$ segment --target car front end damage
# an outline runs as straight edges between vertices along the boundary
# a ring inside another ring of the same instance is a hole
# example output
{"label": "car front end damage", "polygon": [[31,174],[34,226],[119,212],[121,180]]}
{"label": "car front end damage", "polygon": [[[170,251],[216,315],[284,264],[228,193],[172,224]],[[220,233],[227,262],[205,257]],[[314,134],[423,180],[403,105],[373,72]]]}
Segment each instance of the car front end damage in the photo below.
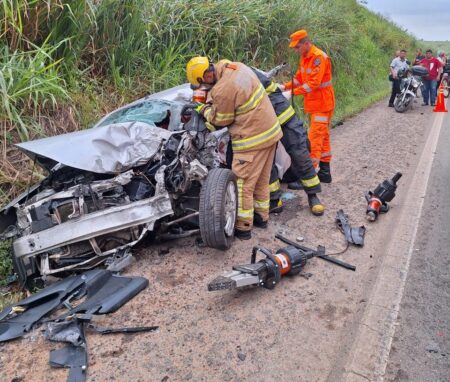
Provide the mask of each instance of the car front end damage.
{"label": "car front end damage", "polygon": [[133,175],[131,170],[109,180],[100,180],[87,184],[80,184],[45,197],[45,193],[36,195],[36,201],[32,200],[23,205],[17,206],[17,228],[20,235],[13,243],[13,250],[17,271],[21,279],[25,279],[30,275],[39,272],[43,278],[66,271],[85,270],[90,269],[104,262],[110,257],[121,253],[125,255],[126,249],[135,245],[148,231],[152,231],[156,222],[166,216],[173,214],[170,197],[164,185],[157,185],[158,193],[151,197],[131,202],[124,188],[131,183]]}
{"label": "car front end damage", "polygon": [[[229,169],[221,168],[224,154],[219,152],[219,147],[226,147],[227,135],[222,132],[210,133],[194,124],[184,125],[187,130],[169,131],[151,123],[135,121],[114,123],[86,130],[19,144],[19,148],[38,164],[50,173],[42,182],[30,188],[0,211],[0,239],[12,239],[13,265],[22,284],[35,285],[38,280],[46,281],[53,277],[65,277],[68,273],[85,271],[103,264],[113,271],[120,270],[131,261],[130,249],[150,231],[153,238],[172,239],[198,233],[209,238],[211,229],[222,234],[207,241],[207,245],[226,250],[231,244],[234,229],[236,196],[226,197],[226,187],[223,195],[208,195],[218,189],[211,182],[224,182],[228,190],[235,181]],[[203,231],[198,221],[215,220],[207,215],[216,213],[202,199],[208,199],[214,204],[217,197],[218,202],[228,206],[228,216],[219,227],[204,226]],[[221,177],[205,182],[212,170],[219,171]],[[208,192],[201,192],[203,184],[208,184]]]}

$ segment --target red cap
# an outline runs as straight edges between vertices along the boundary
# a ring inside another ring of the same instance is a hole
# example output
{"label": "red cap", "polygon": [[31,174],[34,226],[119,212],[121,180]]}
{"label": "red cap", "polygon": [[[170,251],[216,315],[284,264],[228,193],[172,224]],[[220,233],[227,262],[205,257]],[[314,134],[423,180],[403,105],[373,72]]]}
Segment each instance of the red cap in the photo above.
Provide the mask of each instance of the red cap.
{"label": "red cap", "polygon": [[290,35],[290,42],[289,46],[290,48],[294,48],[298,43],[301,40],[307,37],[308,37],[307,31],[305,30],[299,30]]}

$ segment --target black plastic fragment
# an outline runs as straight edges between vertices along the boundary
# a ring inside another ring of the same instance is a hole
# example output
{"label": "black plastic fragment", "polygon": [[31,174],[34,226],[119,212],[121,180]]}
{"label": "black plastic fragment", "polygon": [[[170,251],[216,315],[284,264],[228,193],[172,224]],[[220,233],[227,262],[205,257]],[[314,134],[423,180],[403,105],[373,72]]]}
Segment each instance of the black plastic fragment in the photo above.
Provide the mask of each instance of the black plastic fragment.
{"label": "black plastic fragment", "polygon": [[[24,299],[15,304],[8,305],[0,314],[0,342],[6,341],[20,337],[30,330],[33,325],[56,309],[61,306],[63,300],[71,293],[82,286],[84,282],[83,277],[79,276],[73,276],[52,285],[27,298]],[[24,312],[20,312],[23,308]]]}
{"label": "black plastic fragment", "polygon": [[86,281],[82,291],[80,293],[80,297],[86,295],[86,300],[77,306],[71,309],[65,316],[81,313],[92,314],[105,314],[113,312],[117,310],[141,291],[148,285],[148,280],[142,277],[131,277],[117,276],[106,270],[101,270],[93,277]]}
{"label": "black plastic fragment", "polygon": [[112,328],[98,327],[92,324],[90,324],[86,327],[100,334],[126,333],[128,334],[146,332],[154,332],[158,330],[160,326],[140,327],[132,327],[116,328]]}
{"label": "black plastic fragment", "polygon": [[79,346],[69,345],[61,349],[53,350],[50,353],[50,357],[49,362],[52,367],[59,368],[70,368],[69,376],[68,377],[67,382],[83,382],[86,380],[87,358],[87,353],[85,343],[83,346]]}
{"label": "black plastic fragment", "polygon": [[67,342],[73,342],[76,337],[76,344],[71,343],[63,348],[50,351],[50,355],[49,362],[52,367],[59,368],[70,368],[67,382],[84,382],[86,378],[86,371],[88,365],[86,343],[84,332],[84,323],[75,319],[74,321],[60,323],[59,327],[56,327],[56,334],[60,334],[57,340],[54,335],[52,340]]}
{"label": "black plastic fragment", "polygon": [[364,226],[356,227],[352,227],[349,223],[348,216],[344,213],[342,209],[337,211],[336,219],[336,223],[338,227],[345,237],[348,242],[355,245],[362,246],[364,245],[364,236],[366,230]]}
{"label": "black plastic fragment", "polygon": [[[73,276],[58,282],[19,302],[8,306],[0,314],[0,342],[6,341],[23,336],[28,331],[43,318],[64,305],[69,309],[58,319],[63,319],[76,313],[95,314],[106,314],[117,310],[136,295],[148,285],[148,280],[142,277],[126,277],[113,275],[109,270],[92,270],[77,276]],[[70,304],[71,300],[81,298],[86,296],[85,301],[73,308]]]}

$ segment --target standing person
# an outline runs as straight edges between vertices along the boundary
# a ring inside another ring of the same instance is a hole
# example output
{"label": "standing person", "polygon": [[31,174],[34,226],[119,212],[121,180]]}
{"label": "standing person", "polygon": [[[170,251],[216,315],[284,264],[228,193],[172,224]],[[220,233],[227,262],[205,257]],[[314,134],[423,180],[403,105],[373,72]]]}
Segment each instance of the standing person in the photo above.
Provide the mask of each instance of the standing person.
{"label": "standing person", "polygon": [[426,57],[423,54],[421,49],[419,47],[416,52],[416,56],[413,62],[413,65],[419,65],[420,61],[421,61]]}
{"label": "standing person", "polygon": [[[200,104],[196,110],[212,125],[222,127],[228,126],[231,140],[233,154],[232,169],[237,178],[238,196],[238,211],[236,224],[235,235],[244,240],[250,239],[253,224],[262,228],[266,228],[269,217],[270,198],[269,193],[269,179],[277,143],[283,135],[280,124],[263,86],[251,69],[242,63],[223,61],[213,65],[206,57],[194,57],[188,63],[186,68],[188,81],[195,86],[203,84],[212,87],[208,94],[206,104]],[[259,214],[258,219],[254,219],[254,214]]]}
{"label": "standing person", "polygon": [[444,69],[447,63],[447,59],[445,54],[443,51],[439,51],[441,52],[438,52],[438,56],[437,58],[440,62],[441,63],[441,67],[439,68],[439,72],[438,79],[437,88],[439,87],[442,80],[443,76]]}
{"label": "standing person", "polygon": [[431,106],[435,106],[435,103],[437,91],[437,82],[439,74],[439,70],[441,66],[441,62],[437,58],[433,57],[432,50],[428,49],[426,52],[426,56],[425,59],[421,60],[419,64],[427,68],[429,73],[427,77],[423,81],[422,91],[423,97],[423,106],[428,105],[430,100]]}
{"label": "standing person", "polygon": [[389,78],[392,82],[392,90],[391,95],[388,106],[390,107],[394,107],[394,101],[397,94],[400,93],[400,79],[398,78],[398,74],[399,70],[404,70],[408,69],[408,64],[406,60],[406,50],[402,49],[399,56],[393,59],[390,65],[390,74]]}
{"label": "standing person", "polygon": [[[318,216],[323,215],[325,208],[317,195],[321,190],[320,180],[316,173],[311,160],[308,149],[306,132],[303,126],[303,122],[296,116],[295,112],[288,99],[284,97],[277,85],[262,72],[256,69],[253,69],[255,73],[263,85],[268,95],[280,123],[283,133],[281,141],[285,149],[291,160],[291,166],[284,175],[288,182],[293,182],[298,189],[302,188],[308,196],[308,204],[313,215]],[[269,190],[270,188],[270,212],[278,213],[282,211],[283,206],[281,198],[281,191],[279,175],[277,167],[274,162],[271,172]]]}
{"label": "standing person", "polygon": [[321,182],[324,183],[331,183],[332,179],[330,165],[331,158],[332,160],[329,127],[335,106],[335,98],[332,83],[332,68],[331,61],[327,54],[311,43],[306,30],[300,30],[290,35],[290,42],[289,47],[294,49],[298,54],[300,59],[298,68],[293,80],[281,86],[282,90],[287,90],[291,89],[294,95],[300,95],[304,96],[304,110],[310,117],[310,127],[308,133],[311,146],[310,154],[313,165]]}

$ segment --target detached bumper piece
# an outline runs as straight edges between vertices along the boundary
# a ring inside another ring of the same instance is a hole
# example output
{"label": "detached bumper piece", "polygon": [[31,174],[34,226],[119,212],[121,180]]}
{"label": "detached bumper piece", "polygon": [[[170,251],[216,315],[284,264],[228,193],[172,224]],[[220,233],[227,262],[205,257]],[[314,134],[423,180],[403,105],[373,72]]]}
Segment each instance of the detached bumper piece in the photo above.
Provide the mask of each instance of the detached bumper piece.
{"label": "detached bumper piece", "polygon": [[[61,349],[50,351],[50,366],[55,367],[65,367],[70,368],[68,382],[80,382],[85,380],[88,365],[84,329],[94,315],[114,312],[148,286],[148,280],[141,277],[128,277],[113,275],[109,270],[92,270],[77,276],[73,276],[58,282],[23,300],[7,307],[0,314],[0,343],[23,336],[43,319],[58,309],[66,309],[57,318],[48,322],[44,337],[52,341],[60,341],[69,343],[69,345]],[[155,331],[159,327],[115,328],[97,328],[89,324],[87,327],[102,334],[117,333],[133,333]],[[71,306],[76,300],[77,306]]]}

